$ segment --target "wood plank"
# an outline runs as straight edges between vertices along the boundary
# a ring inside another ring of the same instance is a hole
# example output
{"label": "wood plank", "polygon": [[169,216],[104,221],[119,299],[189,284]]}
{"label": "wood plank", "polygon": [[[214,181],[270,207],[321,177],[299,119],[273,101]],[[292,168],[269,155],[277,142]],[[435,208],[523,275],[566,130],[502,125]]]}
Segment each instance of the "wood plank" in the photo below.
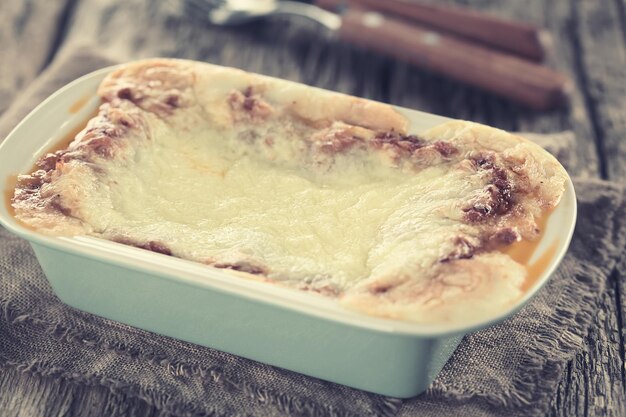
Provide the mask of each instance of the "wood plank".
{"label": "wood plank", "polygon": [[618,324],[621,336],[619,343],[620,355],[622,360],[621,373],[621,380],[624,381],[626,380],[626,360],[626,343],[624,340],[624,335],[626,335],[626,310],[626,257],[623,256],[616,268],[614,278],[617,289],[617,296],[618,304],[620,307],[618,311]]}
{"label": "wood plank", "polygon": [[[593,129],[598,141],[598,149],[601,153],[602,173],[604,177],[623,182],[626,178],[626,141],[626,64],[626,20],[624,0],[601,2],[578,1],[574,2],[572,18],[574,39],[579,48],[579,61],[586,88],[586,104],[593,121]],[[609,293],[613,300],[603,297],[604,308],[590,334],[589,352],[596,365],[590,367],[593,372],[588,375],[593,394],[590,398],[589,410],[598,414],[603,411],[608,415],[626,415],[625,396],[626,385],[624,371],[625,362],[624,349],[626,329],[624,323],[626,287],[620,273],[615,272]],[[608,320],[601,320],[605,312]],[[613,303],[616,307],[614,316]],[[624,271],[623,266],[617,270]]]}
{"label": "wood plank", "polygon": [[170,413],[159,410],[138,398],[129,397],[121,393],[113,393],[108,388],[96,386],[81,386],[70,381],[53,377],[44,377],[21,371],[14,368],[0,368],[0,416],[5,417],[44,417],[71,416],[82,417],[87,415],[111,417],[115,416],[140,417],[173,417]]}
{"label": "wood plank", "polygon": [[600,308],[594,322],[586,339],[587,345],[585,351],[576,357],[576,361],[580,368],[580,372],[573,374],[569,384],[577,384],[584,388],[586,403],[576,411],[570,410],[569,416],[585,415],[622,416],[626,415],[626,397],[624,393],[625,387],[622,378],[623,364],[620,349],[620,329],[617,310],[615,306],[617,287],[617,280],[611,280],[609,287],[601,297]]}
{"label": "wood plank", "polygon": [[616,6],[618,13],[620,24],[622,31],[625,44],[626,42],[626,0],[614,0],[616,4]]}
{"label": "wood plank", "polygon": [[0,372],[0,407],[3,416],[10,417],[14,416],[19,417],[37,415],[53,416],[66,414],[71,407],[73,395],[73,388],[64,384],[52,383],[45,379],[31,377],[14,370],[2,369]]}
{"label": "wood plank", "polygon": [[0,26],[0,45],[2,45],[2,56],[0,60],[0,114],[6,109],[15,95],[33,80],[48,62],[56,47],[62,35],[58,27],[64,16],[68,12],[72,2],[71,0],[62,0],[47,2],[43,2],[32,0],[0,1],[0,14],[4,23]]}
{"label": "wood plank", "polygon": [[593,117],[595,134],[600,140],[599,147],[605,156],[604,175],[613,180],[626,180],[626,142],[624,138],[626,134],[626,48],[624,42],[624,32],[620,20],[621,13],[617,3],[613,1],[599,2],[591,2],[578,0],[575,7],[576,13],[574,22],[578,28],[577,39],[580,48],[579,55],[581,63],[585,70],[588,106]]}

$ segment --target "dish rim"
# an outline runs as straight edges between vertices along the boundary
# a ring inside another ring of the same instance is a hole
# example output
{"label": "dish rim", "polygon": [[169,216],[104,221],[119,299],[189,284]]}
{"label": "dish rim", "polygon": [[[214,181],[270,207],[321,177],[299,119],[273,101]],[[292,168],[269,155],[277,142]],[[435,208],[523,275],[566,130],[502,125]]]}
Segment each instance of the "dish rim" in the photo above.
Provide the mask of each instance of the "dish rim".
{"label": "dish rim", "polygon": [[[168,256],[93,237],[57,237],[40,234],[20,224],[9,212],[5,204],[0,204],[0,224],[13,233],[31,242],[98,261],[144,272],[184,284],[226,293],[277,307],[289,311],[368,330],[399,335],[435,338],[474,331],[501,321],[518,311],[543,287],[559,265],[567,252],[576,225],[577,209],[575,189],[568,173],[564,194],[553,215],[560,209],[565,211],[568,220],[566,232],[557,233],[558,250],[542,273],[525,293],[507,308],[491,316],[471,322],[422,324],[394,319],[387,319],[354,312],[340,306],[336,300],[309,293],[296,289],[288,288],[248,279],[232,279],[234,273],[195,262]],[[91,91],[86,87],[122,65],[114,65],[91,72],[65,85],[47,98],[27,115],[6,137],[0,144],[0,162],[5,158],[5,149],[18,139],[22,130],[39,117],[44,110],[53,107],[71,92],[78,90],[97,106],[96,90]],[[452,119],[398,106],[391,106],[410,119],[410,127],[414,125],[413,119],[424,117],[444,121]],[[60,126],[74,120],[77,125],[79,113],[60,115]],[[9,177],[18,173],[5,172],[0,168],[0,184],[7,188]],[[42,146],[32,155],[31,164],[38,158],[46,147]],[[60,139],[43,133],[46,145]],[[548,226],[542,238],[546,237]],[[561,206],[567,203],[569,208]]]}

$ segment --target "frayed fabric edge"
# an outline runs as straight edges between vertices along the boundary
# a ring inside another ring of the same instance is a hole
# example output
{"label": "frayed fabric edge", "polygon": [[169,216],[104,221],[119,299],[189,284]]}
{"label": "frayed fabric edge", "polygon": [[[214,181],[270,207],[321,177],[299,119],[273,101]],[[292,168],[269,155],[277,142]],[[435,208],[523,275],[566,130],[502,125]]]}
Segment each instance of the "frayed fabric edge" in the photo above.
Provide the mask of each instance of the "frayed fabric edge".
{"label": "frayed fabric edge", "polygon": [[[612,184],[610,192],[621,194],[621,199],[614,212],[612,240],[615,252],[604,269],[586,264],[576,258],[569,275],[576,283],[564,288],[564,295],[551,316],[545,318],[545,331],[537,335],[529,345],[530,356],[518,365],[526,371],[517,373],[518,377],[512,380],[512,389],[505,391],[502,396],[494,397],[493,393],[474,392],[470,393],[460,393],[447,387],[440,387],[427,391],[435,398],[442,398],[464,403],[479,397],[492,407],[523,408],[524,415],[544,416],[550,406],[547,401],[553,396],[557,389],[565,366],[576,354],[588,333],[595,313],[599,308],[600,295],[606,288],[612,272],[617,266],[617,261],[624,252],[624,246],[626,239],[626,222],[621,221],[626,214],[626,188],[618,184],[597,180],[598,184]],[[565,304],[566,300],[573,299],[582,300],[575,309]],[[559,356],[561,359],[548,359],[546,352],[552,352],[552,356]],[[588,278],[593,275],[600,276],[604,279],[595,280]],[[535,390],[544,394],[535,397],[531,394]],[[567,259],[560,266],[565,267]],[[536,390],[537,385],[543,389]]]}
{"label": "frayed fabric edge", "polygon": [[[130,384],[119,380],[92,375],[90,376],[66,371],[62,368],[49,366],[48,364],[35,360],[27,362],[12,361],[0,355],[0,369],[14,369],[19,372],[33,375],[44,378],[58,378],[77,385],[107,388],[112,394],[125,395],[142,400],[162,411],[186,417],[210,417],[225,416],[225,414],[221,414],[215,410],[203,410],[196,406],[189,404],[177,403],[175,398],[171,396],[163,394],[158,394],[149,389],[144,389],[134,384]],[[234,417],[247,416],[247,414],[238,414],[236,415],[228,414]]]}
{"label": "frayed fabric edge", "polygon": [[[598,268],[577,263],[571,275],[575,283],[565,288],[562,299],[582,299],[581,307],[574,309],[561,303],[555,308],[561,313],[545,318],[546,331],[541,334],[559,335],[559,344],[553,344],[554,338],[536,337],[529,347],[532,354],[519,365],[527,370],[512,382],[513,389],[496,398],[492,393],[461,393],[442,387],[428,391],[429,396],[451,400],[461,403],[478,398],[495,407],[523,407],[527,413],[539,414],[547,408],[545,401],[557,384],[567,360],[574,356],[586,335],[594,313],[597,309],[598,296],[605,288],[605,280],[591,280],[587,278],[590,274],[603,274]],[[11,307],[6,300],[0,300],[0,311],[10,325],[27,324],[45,328],[55,339],[65,343],[77,343],[87,347],[113,350],[116,354],[147,361],[163,368],[172,375],[203,379],[203,383],[216,383],[226,390],[238,390],[248,398],[256,399],[260,404],[276,407],[277,411],[284,413],[295,413],[312,417],[341,416],[348,417],[354,415],[334,407],[326,408],[308,399],[295,398],[225,376],[219,367],[205,367],[169,358],[165,355],[126,346],[122,343],[103,340],[84,332],[70,328],[60,323],[51,323]],[[203,410],[199,407],[141,385],[100,376],[74,373],[36,361],[25,363],[10,360],[0,355],[0,366],[9,366],[22,371],[44,376],[60,377],[76,383],[107,387],[111,392],[139,398],[161,410],[183,416],[220,416],[218,410]],[[393,417],[398,411],[404,401],[382,397],[381,408],[371,415]],[[536,391],[544,392],[544,396],[533,398],[522,394]],[[546,359],[546,352],[552,352],[563,358],[556,360]],[[536,390],[537,385],[543,389]]]}
{"label": "frayed fabric edge", "polygon": [[[555,310],[561,312],[545,319],[545,330],[529,345],[529,356],[519,364],[525,371],[512,381],[512,389],[506,391],[500,396],[495,397],[493,393],[474,392],[470,393],[460,393],[446,387],[433,388],[427,392],[435,398],[442,398],[462,403],[479,398],[484,401],[492,407],[512,409],[523,407],[525,415],[543,415],[549,406],[546,401],[556,389],[564,368],[568,360],[575,356],[577,348],[581,346],[584,338],[587,334],[594,313],[597,309],[598,299],[595,295],[603,291],[605,287],[604,282],[594,282],[587,279],[585,275],[577,273],[572,279],[576,279],[576,285],[572,285],[566,289],[564,298],[571,297],[578,297],[586,307],[573,309],[561,303]],[[553,352],[552,356],[558,356],[562,359],[548,359],[546,352]],[[560,342],[556,345],[550,343],[558,333]],[[533,392],[543,392],[541,397],[532,397]],[[544,335],[549,335],[549,339],[544,339]],[[537,391],[537,386],[542,387]]]}
{"label": "frayed fabric edge", "polygon": [[[40,327],[61,343],[79,344],[87,348],[98,348],[115,352],[116,354],[145,361],[161,368],[176,377],[198,378],[205,384],[213,383],[227,391],[238,390],[245,397],[254,400],[260,405],[273,406],[281,413],[315,417],[361,417],[333,406],[321,405],[310,399],[294,397],[238,380],[224,374],[220,367],[206,367],[170,358],[166,355],[153,351],[147,351],[127,346],[123,343],[115,341],[108,341],[82,331],[70,328],[61,323],[52,323],[11,307],[9,301],[0,299],[0,311],[9,325],[24,324]],[[6,365],[42,376],[55,376],[79,383],[107,387],[113,392],[139,398],[161,410],[178,415],[193,416],[206,416],[220,415],[217,410],[212,410],[207,414],[201,407],[190,404],[179,398],[164,394],[150,387],[144,387],[137,383],[95,375],[85,375],[68,371],[39,361],[25,362],[14,361],[0,353],[0,367]],[[376,410],[372,410],[371,416],[394,417],[403,401],[380,396]]]}

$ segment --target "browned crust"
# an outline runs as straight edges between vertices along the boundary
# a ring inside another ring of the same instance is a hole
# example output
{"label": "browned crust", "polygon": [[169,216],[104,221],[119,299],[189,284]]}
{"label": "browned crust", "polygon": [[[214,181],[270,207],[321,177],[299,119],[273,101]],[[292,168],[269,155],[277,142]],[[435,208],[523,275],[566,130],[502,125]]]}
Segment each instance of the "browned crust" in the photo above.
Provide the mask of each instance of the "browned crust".
{"label": "browned crust", "polygon": [[[352,309],[383,317],[418,321],[427,314],[435,321],[461,320],[470,313],[489,315],[513,301],[516,293],[520,295],[525,269],[498,249],[523,239],[537,239],[541,232],[536,219],[557,206],[564,192],[567,175],[561,165],[550,155],[536,145],[522,138],[500,130],[469,122],[453,121],[436,127],[421,135],[425,141],[439,140],[454,145],[462,157],[455,162],[458,169],[485,174],[485,186],[482,193],[460,207],[464,223],[478,226],[482,232],[479,236],[459,235],[451,239],[451,249],[440,258],[438,264],[433,265],[431,278],[427,280],[414,280],[405,275],[389,275],[366,280],[342,295],[342,304]],[[491,288],[501,288],[513,295],[511,299],[493,299],[481,302],[481,294],[488,294]]]}
{"label": "browned crust", "polygon": [[192,106],[195,102],[192,90],[195,83],[195,72],[192,64],[185,61],[159,59],[126,65],[108,75],[98,89],[98,94],[105,102],[116,103],[120,100],[127,100],[144,110],[162,117],[170,116],[177,108],[184,108]]}

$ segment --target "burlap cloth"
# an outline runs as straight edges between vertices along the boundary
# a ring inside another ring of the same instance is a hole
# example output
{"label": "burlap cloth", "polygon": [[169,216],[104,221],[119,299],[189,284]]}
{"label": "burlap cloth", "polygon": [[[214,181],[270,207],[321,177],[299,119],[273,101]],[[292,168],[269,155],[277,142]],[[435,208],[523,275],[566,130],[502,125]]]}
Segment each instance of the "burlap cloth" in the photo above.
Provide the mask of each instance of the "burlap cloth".
{"label": "burlap cloth", "polygon": [[[135,395],[164,410],[179,415],[275,416],[280,415],[335,416],[440,416],[543,415],[550,405],[565,365],[580,347],[591,320],[598,307],[598,298],[624,246],[626,232],[624,190],[620,185],[596,180],[576,180],[580,217],[569,253],[553,277],[528,306],[509,320],[466,337],[429,390],[414,399],[402,400],[380,396],[322,381],[213,350],[150,333],[75,310],[61,303],[52,292],[28,244],[0,228],[0,366],[71,380],[78,384],[100,385]],[[85,50],[64,52],[13,104],[0,120],[0,138],[4,138],[11,128],[31,109],[59,87],[81,75],[110,64],[109,60]],[[573,138],[568,132],[555,135],[533,136],[536,140],[556,154],[566,167],[574,156],[568,150]]]}

